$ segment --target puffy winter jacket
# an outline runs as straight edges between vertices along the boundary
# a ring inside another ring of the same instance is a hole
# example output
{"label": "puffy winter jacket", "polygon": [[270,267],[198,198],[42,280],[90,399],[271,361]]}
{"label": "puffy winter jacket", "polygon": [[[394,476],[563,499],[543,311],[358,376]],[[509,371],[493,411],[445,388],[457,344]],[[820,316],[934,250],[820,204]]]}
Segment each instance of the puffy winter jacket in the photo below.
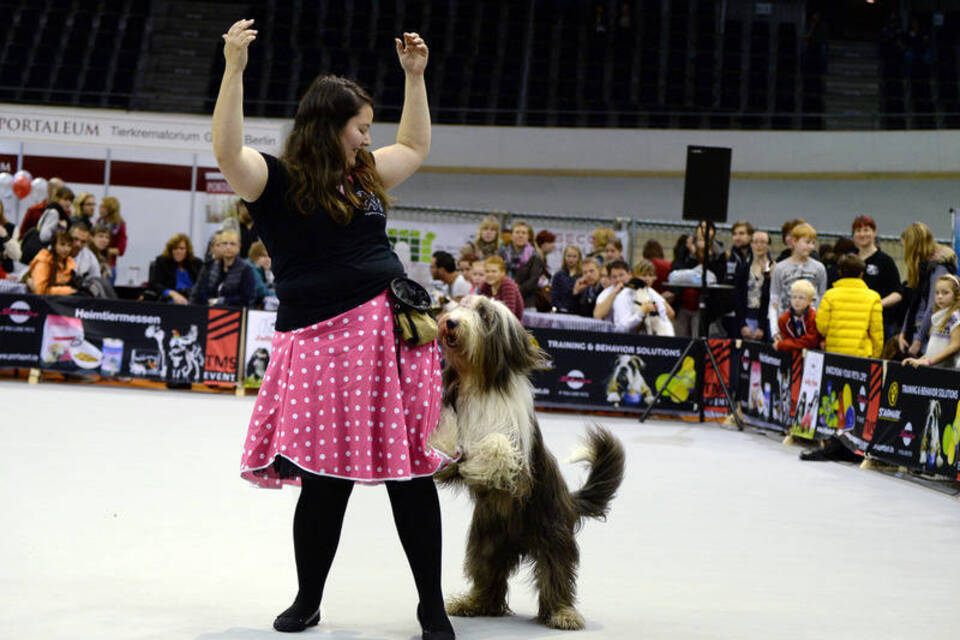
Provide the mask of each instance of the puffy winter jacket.
{"label": "puffy winter jacket", "polygon": [[878,293],[869,289],[861,278],[841,278],[825,294],[816,314],[816,323],[819,333],[825,337],[825,351],[863,357],[880,357],[883,345],[883,329],[881,299]]}

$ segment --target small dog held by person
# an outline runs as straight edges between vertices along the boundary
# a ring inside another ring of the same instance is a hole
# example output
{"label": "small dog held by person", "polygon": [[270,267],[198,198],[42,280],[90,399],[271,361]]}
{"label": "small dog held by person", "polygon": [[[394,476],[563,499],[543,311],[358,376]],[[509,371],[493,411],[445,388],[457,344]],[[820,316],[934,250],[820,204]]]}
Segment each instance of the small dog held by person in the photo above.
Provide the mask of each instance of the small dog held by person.
{"label": "small dog held by person", "polygon": [[468,296],[439,320],[439,340],[446,357],[443,406],[439,426],[429,441],[432,446],[459,461],[437,476],[438,482],[467,488],[475,504],[466,552],[465,571],[473,586],[467,594],[447,600],[448,613],[459,616],[502,616],[510,613],[507,602],[508,579],[524,560],[531,561],[539,594],[538,620],[550,628],[582,629],[585,621],[575,607],[579,549],[574,536],[585,517],[603,519],[623,478],[624,452],[619,440],[598,425],[589,431],[586,443],[572,459],[590,463],[588,478],[579,491],[569,491],[553,455],[545,447],[534,411],[529,372],[546,364],[546,354],[538,348],[515,315],[502,303],[480,296]]}

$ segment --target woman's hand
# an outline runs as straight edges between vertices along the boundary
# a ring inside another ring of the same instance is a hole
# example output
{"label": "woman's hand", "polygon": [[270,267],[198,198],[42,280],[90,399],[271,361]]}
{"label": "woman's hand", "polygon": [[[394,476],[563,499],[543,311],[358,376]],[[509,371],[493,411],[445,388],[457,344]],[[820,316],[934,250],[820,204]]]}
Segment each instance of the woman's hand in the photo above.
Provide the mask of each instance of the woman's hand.
{"label": "woman's hand", "polygon": [[172,301],[177,304],[183,305],[188,304],[188,300],[180,293],[176,291],[171,291],[169,295]]}
{"label": "woman's hand", "polygon": [[398,58],[402,68],[408,74],[418,75],[423,74],[427,64],[428,56],[428,47],[418,33],[403,33],[403,40],[399,39],[395,39]]}
{"label": "woman's hand", "polygon": [[922,346],[920,340],[914,340],[912,344],[909,347],[908,352],[911,356],[915,356],[919,354]]}
{"label": "woman's hand", "polygon": [[226,70],[243,71],[248,61],[248,48],[250,43],[255,40],[257,31],[248,28],[253,24],[254,19],[244,19],[234,23],[229,29],[227,33],[222,35],[225,42],[224,47],[224,53]]}
{"label": "woman's hand", "polygon": [[909,347],[909,343],[907,342],[904,334],[900,333],[897,337],[897,341],[898,347],[900,351],[906,353]]}

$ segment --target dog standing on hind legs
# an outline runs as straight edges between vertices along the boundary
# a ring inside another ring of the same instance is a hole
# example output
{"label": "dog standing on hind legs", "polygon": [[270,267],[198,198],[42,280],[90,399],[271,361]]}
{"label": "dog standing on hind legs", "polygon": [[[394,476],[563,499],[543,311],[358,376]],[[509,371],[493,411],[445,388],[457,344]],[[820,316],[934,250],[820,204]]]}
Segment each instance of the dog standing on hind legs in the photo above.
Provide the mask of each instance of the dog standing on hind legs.
{"label": "dog standing on hind legs", "polygon": [[601,426],[589,430],[586,444],[574,457],[590,464],[589,476],[581,489],[570,493],[552,454],[546,449],[535,415],[529,373],[546,362],[546,357],[513,314],[500,302],[477,296],[469,296],[439,321],[440,341],[446,357],[443,406],[439,425],[429,444],[459,461],[436,477],[439,482],[465,487],[476,502],[466,548],[465,571],[473,586],[467,594],[448,600],[448,614],[460,616],[502,616],[510,613],[507,603],[508,579],[525,559],[532,563],[539,596],[538,620],[551,628],[582,629],[585,621],[575,607],[579,550],[574,536],[585,517],[603,519],[623,477],[624,453],[620,442]]}

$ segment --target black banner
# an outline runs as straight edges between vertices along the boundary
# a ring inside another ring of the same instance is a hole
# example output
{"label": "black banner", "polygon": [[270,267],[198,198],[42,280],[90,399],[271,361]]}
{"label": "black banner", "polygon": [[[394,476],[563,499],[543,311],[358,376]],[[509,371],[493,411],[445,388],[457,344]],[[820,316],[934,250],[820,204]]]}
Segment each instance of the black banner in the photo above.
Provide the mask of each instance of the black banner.
{"label": "black banner", "polygon": [[862,438],[867,453],[882,460],[928,474],[960,479],[960,409],[957,404],[960,393],[960,371],[942,368],[921,367],[917,369],[892,362],[888,364],[875,430],[865,430]]}
{"label": "black banner", "polygon": [[[670,371],[690,342],[690,338],[679,338],[610,333],[576,332],[552,329],[532,328],[531,333],[552,359],[551,369],[534,372],[533,378],[536,406],[564,406],[588,409],[613,409],[621,411],[643,411],[665,382]],[[656,406],[657,412],[690,414],[697,411],[697,390],[696,359],[704,356],[701,345],[697,342],[685,357],[676,376],[670,383]]]}
{"label": "black banner", "polygon": [[141,378],[172,382],[233,384],[236,380],[242,310],[77,297],[0,295],[0,367],[27,366],[67,373]]}
{"label": "black banner", "polygon": [[[824,358],[819,397],[819,411],[816,429],[816,437],[821,438],[842,434],[861,434],[872,429],[875,422],[879,404],[879,385],[875,382],[882,378],[882,361],[829,353],[825,353]],[[871,398],[871,388],[874,392]],[[853,441],[845,437],[848,442]]]}
{"label": "black banner", "polygon": [[765,343],[743,340],[740,345],[740,365],[737,396],[744,422],[755,427],[783,432],[790,424],[791,398],[791,384],[793,356],[791,352],[782,352]]}
{"label": "black banner", "polygon": [[21,367],[33,368],[38,366],[45,311],[45,306],[41,302],[41,298],[25,295],[0,294],[0,367],[9,368]]}

